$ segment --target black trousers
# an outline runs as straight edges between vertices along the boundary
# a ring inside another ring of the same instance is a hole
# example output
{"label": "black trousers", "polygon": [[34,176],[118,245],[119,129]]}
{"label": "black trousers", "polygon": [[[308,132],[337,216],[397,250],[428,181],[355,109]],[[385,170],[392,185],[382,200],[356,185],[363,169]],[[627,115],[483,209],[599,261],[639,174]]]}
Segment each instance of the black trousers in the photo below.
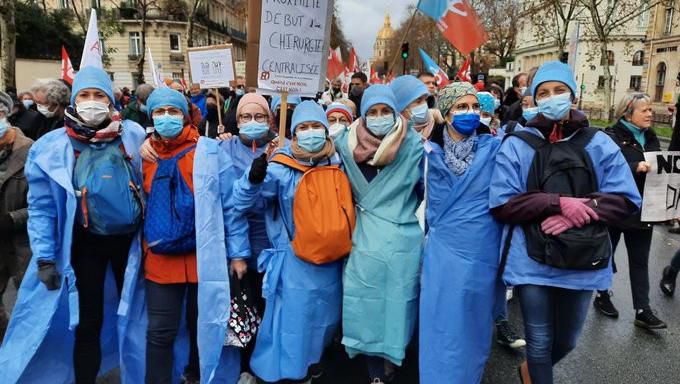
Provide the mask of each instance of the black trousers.
{"label": "black trousers", "polygon": [[[618,244],[622,234],[624,239],[629,261],[629,271],[634,309],[639,310],[650,309],[649,296],[650,285],[648,267],[649,255],[653,232],[653,228],[649,228],[620,230],[611,228],[609,230],[614,253]],[[616,273],[616,266],[614,262],[614,270]]]}
{"label": "black trousers", "polygon": [[[167,284],[159,284],[146,279],[146,295],[148,322],[146,349],[146,370],[145,383],[150,384],[161,384],[172,383],[172,377],[174,356],[173,347],[179,329],[184,301],[186,295],[186,318],[190,341],[189,362],[184,372],[186,377],[195,380],[200,378],[199,360],[197,342],[197,319],[198,315],[197,300],[197,284],[193,283]],[[215,340],[216,343],[223,343],[223,340]]]}
{"label": "black trousers", "polygon": [[76,278],[76,286],[79,296],[79,303],[80,319],[75,331],[75,342],[73,356],[76,384],[89,384],[95,382],[101,363],[101,348],[100,337],[104,314],[104,286],[108,265],[111,265],[119,296],[122,289],[128,255],[133,235],[119,235],[103,236],[91,234],[76,225],[73,234],[71,262]]}

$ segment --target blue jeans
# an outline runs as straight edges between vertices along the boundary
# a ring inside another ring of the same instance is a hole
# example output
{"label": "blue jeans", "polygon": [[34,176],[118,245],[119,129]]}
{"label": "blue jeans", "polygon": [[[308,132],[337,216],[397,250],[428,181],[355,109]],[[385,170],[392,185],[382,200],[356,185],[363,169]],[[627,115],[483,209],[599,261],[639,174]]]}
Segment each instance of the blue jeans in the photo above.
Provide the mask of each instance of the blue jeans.
{"label": "blue jeans", "polygon": [[680,248],[675,254],[671,261],[670,265],[673,270],[677,272],[678,271],[680,271]]}
{"label": "blue jeans", "polygon": [[572,290],[553,287],[532,285],[521,285],[514,288],[519,298],[524,320],[527,345],[526,350],[527,361],[531,378],[533,384],[553,384],[552,366],[562,359],[575,347],[585,321],[593,291]]}
{"label": "blue jeans", "polygon": [[506,293],[507,287],[501,277],[496,280],[496,286],[495,288],[496,292],[496,296],[493,309],[493,315],[495,323],[499,323],[500,321],[507,320],[507,306]]}

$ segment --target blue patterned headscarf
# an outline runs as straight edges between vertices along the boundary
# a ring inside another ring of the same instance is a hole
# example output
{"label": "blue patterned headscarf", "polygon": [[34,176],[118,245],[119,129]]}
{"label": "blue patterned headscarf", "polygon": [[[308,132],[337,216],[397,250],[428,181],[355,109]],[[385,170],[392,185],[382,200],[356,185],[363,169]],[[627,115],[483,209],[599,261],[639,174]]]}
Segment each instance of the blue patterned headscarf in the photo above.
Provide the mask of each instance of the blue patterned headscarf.
{"label": "blue patterned headscarf", "polygon": [[439,90],[438,97],[438,106],[443,117],[446,118],[447,115],[452,107],[458,99],[466,95],[477,95],[477,92],[473,85],[467,82],[454,82]]}
{"label": "blue patterned headscarf", "polygon": [[480,106],[480,111],[488,113],[493,115],[495,111],[495,98],[491,93],[487,92],[477,92],[477,96]]}

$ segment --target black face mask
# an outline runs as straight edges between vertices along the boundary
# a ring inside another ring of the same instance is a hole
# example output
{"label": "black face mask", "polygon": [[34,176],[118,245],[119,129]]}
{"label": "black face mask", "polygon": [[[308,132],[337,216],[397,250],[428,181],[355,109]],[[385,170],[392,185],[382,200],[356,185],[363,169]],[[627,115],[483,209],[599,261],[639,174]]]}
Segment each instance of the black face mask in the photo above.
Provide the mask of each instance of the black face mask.
{"label": "black face mask", "polygon": [[217,107],[213,105],[208,105],[207,108],[207,114],[206,119],[211,120],[218,120],[217,111]]}
{"label": "black face mask", "polygon": [[357,97],[361,97],[364,91],[362,87],[357,86],[353,86],[350,91],[351,95]]}
{"label": "black face mask", "polygon": [[333,93],[336,94],[341,92],[341,88],[332,88]]}

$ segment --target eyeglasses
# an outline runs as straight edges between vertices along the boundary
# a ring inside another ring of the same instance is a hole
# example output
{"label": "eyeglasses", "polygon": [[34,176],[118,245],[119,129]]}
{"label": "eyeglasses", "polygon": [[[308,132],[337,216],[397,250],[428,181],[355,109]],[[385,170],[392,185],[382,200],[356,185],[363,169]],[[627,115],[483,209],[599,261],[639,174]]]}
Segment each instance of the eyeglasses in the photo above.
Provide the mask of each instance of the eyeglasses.
{"label": "eyeglasses", "polygon": [[470,104],[466,104],[463,103],[459,104],[455,104],[451,111],[452,113],[456,112],[459,113],[474,112],[478,112],[480,111],[480,107],[479,103]]}
{"label": "eyeglasses", "polygon": [[265,122],[268,118],[268,115],[258,113],[254,115],[247,113],[239,115],[239,122],[242,123],[246,123],[251,121],[254,120],[259,123]]}
{"label": "eyeglasses", "polygon": [[152,113],[152,117],[156,117],[161,116],[167,114],[174,117],[183,116],[183,112],[173,107],[166,108],[162,107],[155,109]]}
{"label": "eyeglasses", "polygon": [[637,93],[633,95],[632,96],[631,100],[627,103],[626,108],[627,113],[632,113],[633,109],[633,104],[639,100],[644,99],[648,99],[649,97],[650,96],[644,93]]}

